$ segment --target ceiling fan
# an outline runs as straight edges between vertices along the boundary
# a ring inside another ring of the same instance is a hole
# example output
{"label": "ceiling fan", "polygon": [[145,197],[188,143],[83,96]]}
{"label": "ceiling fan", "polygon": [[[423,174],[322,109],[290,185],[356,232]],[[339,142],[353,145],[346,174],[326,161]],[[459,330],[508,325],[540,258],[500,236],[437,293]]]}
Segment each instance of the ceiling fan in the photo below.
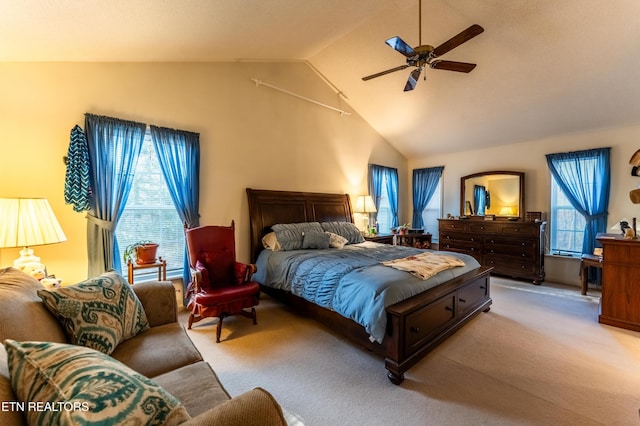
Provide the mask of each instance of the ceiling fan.
{"label": "ceiling fan", "polygon": [[480,25],[474,24],[460,33],[435,48],[430,45],[422,45],[421,36],[421,0],[419,4],[419,45],[414,48],[411,47],[398,36],[389,39],[385,41],[386,44],[406,57],[406,64],[367,76],[361,79],[365,81],[375,78],[410,67],[416,67],[411,72],[405,86],[404,91],[410,91],[414,89],[424,67],[429,66],[429,68],[468,73],[476,67],[476,64],[455,61],[439,60],[437,58],[475,37],[485,31]]}

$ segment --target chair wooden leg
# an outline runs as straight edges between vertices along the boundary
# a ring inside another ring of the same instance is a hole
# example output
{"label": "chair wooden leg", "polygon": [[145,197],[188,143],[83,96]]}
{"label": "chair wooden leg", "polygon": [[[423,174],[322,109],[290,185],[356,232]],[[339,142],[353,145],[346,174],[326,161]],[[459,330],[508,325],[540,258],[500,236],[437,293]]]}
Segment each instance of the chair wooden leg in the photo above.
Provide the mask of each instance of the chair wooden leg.
{"label": "chair wooden leg", "polygon": [[253,324],[256,325],[257,325],[257,316],[255,308],[252,308],[251,312],[252,314]]}
{"label": "chair wooden leg", "polygon": [[224,314],[222,314],[221,316],[220,314],[219,320],[217,325],[216,334],[216,343],[220,343],[220,339],[222,327],[223,320],[224,318]]}
{"label": "chair wooden leg", "polygon": [[190,313],[188,320],[188,327],[186,327],[190,330],[194,321],[194,317],[193,313]]}

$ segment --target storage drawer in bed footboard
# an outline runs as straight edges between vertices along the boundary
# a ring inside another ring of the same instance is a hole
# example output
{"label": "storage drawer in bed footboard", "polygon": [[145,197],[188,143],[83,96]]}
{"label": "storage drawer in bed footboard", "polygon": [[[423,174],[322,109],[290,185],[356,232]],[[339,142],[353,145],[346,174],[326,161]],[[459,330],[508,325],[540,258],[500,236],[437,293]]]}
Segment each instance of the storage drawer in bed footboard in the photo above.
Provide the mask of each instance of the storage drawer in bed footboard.
{"label": "storage drawer in bed footboard", "polygon": [[482,280],[478,280],[460,289],[457,296],[458,306],[458,315],[463,316],[470,312],[479,305],[485,302],[489,296],[489,287],[488,278]]}
{"label": "storage drawer in bed footboard", "polygon": [[455,294],[449,294],[406,316],[405,327],[406,344],[405,351],[411,353],[417,348],[423,345],[425,341],[445,328],[451,322],[455,319]]}

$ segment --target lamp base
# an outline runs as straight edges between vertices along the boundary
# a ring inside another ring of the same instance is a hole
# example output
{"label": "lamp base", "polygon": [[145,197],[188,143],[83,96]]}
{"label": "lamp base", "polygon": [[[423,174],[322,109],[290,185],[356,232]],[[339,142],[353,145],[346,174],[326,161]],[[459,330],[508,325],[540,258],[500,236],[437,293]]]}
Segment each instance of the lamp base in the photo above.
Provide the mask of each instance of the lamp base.
{"label": "lamp base", "polygon": [[47,276],[46,269],[45,265],[40,263],[40,257],[35,256],[33,250],[25,246],[20,252],[20,257],[13,262],[14,267],[39,280]]}

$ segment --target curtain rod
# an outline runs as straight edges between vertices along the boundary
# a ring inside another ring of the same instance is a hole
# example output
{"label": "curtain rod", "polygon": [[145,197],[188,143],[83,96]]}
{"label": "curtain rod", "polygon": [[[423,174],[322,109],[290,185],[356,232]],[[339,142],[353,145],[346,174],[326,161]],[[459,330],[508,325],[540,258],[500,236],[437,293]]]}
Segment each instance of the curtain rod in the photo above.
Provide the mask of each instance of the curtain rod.
{"label": "curtain rod", "polygon": [[256,87],[263,85],[270,88],[290,95],[307,101],[323,107],[337,112],[343,115],[351,115],[351,113],[320,102],[306,97],[278,87],[264,82],[257,79],[253,78],[251,79],[256,85]]}

